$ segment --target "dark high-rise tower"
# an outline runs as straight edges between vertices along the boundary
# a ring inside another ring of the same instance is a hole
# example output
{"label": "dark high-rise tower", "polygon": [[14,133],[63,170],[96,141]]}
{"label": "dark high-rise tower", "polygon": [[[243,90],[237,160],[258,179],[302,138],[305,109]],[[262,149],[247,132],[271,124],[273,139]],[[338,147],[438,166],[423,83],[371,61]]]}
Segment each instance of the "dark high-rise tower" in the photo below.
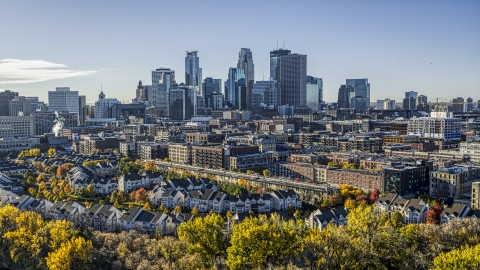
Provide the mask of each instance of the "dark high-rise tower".
{"label": "dark high-rise tower", "polygon": [[307,67],[307,56],[299,54],[291,54],[290,50],[279,49],[281,50],[275,50],[270,52],[270,75],[273,79],[278,81],[280,88],[280,105],[306,106],[306,89]]}
{"label": "dark high-rise tower", "polygon": [[366,78],[362,78],[364,79],[347,79],[346,81],[346,85],[349,85],[353,87],[355,92],[355,97],[358,98],[362,98],[366,99],[366,106],[370,108],[370,84]]}
{"label": "dark high-rise tower", "polygon": [[246,102],[246,109],[250,109],[252,105],[252,92],[254,81],[254,66],[251,49],[245,48],[241,48],[237,65],[237,68],[241,68],[244,69],[245,74],[246,90],[246,96],[245,94]]}
{"label": "dark high-rise tower", "polygon": [[340,89],[339,87],[338,98],[338,103],[337,107],[340,108],[351,108],[351,99],[355,97],[355,91],[352,85],[341,85]]}
{"label": "dark high-rise tower", "polygon": [[200,67],[199,66],[199,58],[197,55],[198,51],[194,51],[188,52],[187,50],[187,54],[185,58],[185,84],[187,87],[190,86],[195,88],[197,92],[197,95],[204,97],[204,94],[202,90],[202,71]]}

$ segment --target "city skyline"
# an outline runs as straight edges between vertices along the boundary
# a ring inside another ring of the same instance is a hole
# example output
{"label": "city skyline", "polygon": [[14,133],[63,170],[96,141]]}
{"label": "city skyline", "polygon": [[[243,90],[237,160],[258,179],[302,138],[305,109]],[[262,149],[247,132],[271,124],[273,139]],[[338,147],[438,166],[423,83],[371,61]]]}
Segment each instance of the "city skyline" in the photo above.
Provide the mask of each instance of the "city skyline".
{"label": "city skyline", "polygon": [[[47,101],[48,92],[58,87],[69,87],[86,96],[88,104],[95,102],[102,85],[105,95],[128,101],[135,97],[137,81],[150,82],[151,70],[164,66],[183,74],[185,51],[199,50],[203,78],[210,77],[226,80],[229,68],[238,63],[238,50],[248,47],[254,55],[255,81],[269,80],[269,51],[284,47],[296,53],[308,55],[307,75],[323,78],[324,100],[331,102],[336,100],[339,87],[349,78],[368,78],[371,85],[371,101],[388,98],[400,101],[406,91],[415,91],[427,96],[432,100],[436,98],[451,100],[456,96],[470,97],[478,101],[480,88],[474,81],[480,72],[480,37],[470,31],[480,27],[480,18],[476,15],[480,9],[480,3],[475,1],[423,3],[390,3],[341,1],[341,3],[318,2],[304,2],[299,12],[291,12],[288,5],[251,2],[249,12],[251,20],[242,24],[244,32],[229,30],[229,23],[237,12],[232,4],[220,2],[198,3],[193,2],[173,3],[102,3],[56,3],[53,10],[48,4],[32,2],[24,3],[9,2],[0,4],[0,22],[9,26],[0,30],[0,34],[4,39],[0,53],[0,89],[20,92],[26,96],[39,96],[40,100]],[[163,20],[171,20],[180,12],[188,17],[213,9],[217,10],[215,18],[198,20],[195,31],[186,37],[182,33],[192,24],[180,22],[172,23],[167,40],[151,31],[155,21],[148,18],[123,20],[126,15],[133,18],[133,14],[145,14],[159,7],[173,11],[164,14]],[[220,39],[202,38],[216,31]],[[272,14],[281,14],[289,18],[285,20],[276,19]],[[350,20],[338,20],[338,13]],[[21,9],[22,21],[16,18]],[[5,61],[16,58],[21,61]],[[89,20],[84,20],[87,11]]]}

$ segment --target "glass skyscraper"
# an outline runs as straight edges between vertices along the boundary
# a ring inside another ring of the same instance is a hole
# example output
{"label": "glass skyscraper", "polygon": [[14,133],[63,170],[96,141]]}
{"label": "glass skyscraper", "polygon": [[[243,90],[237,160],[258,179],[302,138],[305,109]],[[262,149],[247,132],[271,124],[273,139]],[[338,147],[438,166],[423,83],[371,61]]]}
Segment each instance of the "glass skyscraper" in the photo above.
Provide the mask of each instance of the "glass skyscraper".
{"label": "glass skyscraper", "polygon": [[347,79],[345,84],[354,87],[355,97],[358,97],[365,98],[366,106],[370,108],[370,84],[366,78],[362,78],[364,79]]}
{"label": "glass skyscraper", "polygon": [[204,97],[204,94],[202,90],[202,71],[200,67],[199,66],[199,58],[197,55],[198,51],[192,51],[188,52],[187,50],[187,54],[185,58],[185,84],[186,86],[190,86],[195,88],[197,92],[197,95]]}
{"label": "glass skyscraper", "polygon": [[244,69],[245,74],[246,90],[245,100],[246,105],[246,109],[250,109],[252,105],[252,92],[254,81],[254,65],[251,50],[247,48],[241,48],[237,65],[237,68],[241,68]]}
{"label": "glass skyscraper", "polygon": [[225,83],[225,98],[227,105],[235,109],[242,110],[247,108],[246,103],[246,91],[245,72],[243,68],[230,68],[229,71],[228,78]]}
{"label": "glass skyscraper", "polygon": [[323,79],[310,76],[307,76],[306,81],[307,81],[306,92],[307,106],[313,110],[313,111],[317,111],[321,109],[321,105],[323,101]]}

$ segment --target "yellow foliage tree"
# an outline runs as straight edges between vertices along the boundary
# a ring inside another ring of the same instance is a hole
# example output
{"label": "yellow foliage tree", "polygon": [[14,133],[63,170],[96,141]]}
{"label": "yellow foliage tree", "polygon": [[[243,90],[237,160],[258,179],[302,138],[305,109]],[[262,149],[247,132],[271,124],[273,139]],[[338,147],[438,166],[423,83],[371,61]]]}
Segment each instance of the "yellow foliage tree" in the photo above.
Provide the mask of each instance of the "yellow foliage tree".
{"label": "yellow foliage tree", "polygon": [[55,155],[57,151],[55,150],[57,149],[51,148],[50,148],[47,153],[48,153],[48,157],[49,155],[50,157]]}
{"label": "yellow foliage tree", "polygon": [[148,171],[157,172],[159,170],[157,165],[156,165],[154,161],[147,161],[144,166],[144,170]]}
{"label": "yellow foliage tree", "polygon": [[442,253],[435,258],[433,262],[436,270],[441,270],[454,269],[459,270],[480,269],[480,244],[475,246],[471,246],[465,245],[459,249],[455,249],[449,252]]}
{"label": "yellow foliage tree", "polygon": [[75,237],[70,240],[62,243],[58,249],[53,252],[48,253],[46,260],[46,264],[50,270],[61,270],[80,269],[78,270],[86,269],[90,269],[91,263],[93,259],[92,253],[93,249],[92,243],[89,239],[88,241],[81,237]]}
{"label": "yellow foliage tree", "polygon": [[341,184],[340,186],[339,184],[340,193],[343,197],[348,199],[349,198],[354,199],[358,196],[363,195],[363,191],[351,185],[345,184]]}

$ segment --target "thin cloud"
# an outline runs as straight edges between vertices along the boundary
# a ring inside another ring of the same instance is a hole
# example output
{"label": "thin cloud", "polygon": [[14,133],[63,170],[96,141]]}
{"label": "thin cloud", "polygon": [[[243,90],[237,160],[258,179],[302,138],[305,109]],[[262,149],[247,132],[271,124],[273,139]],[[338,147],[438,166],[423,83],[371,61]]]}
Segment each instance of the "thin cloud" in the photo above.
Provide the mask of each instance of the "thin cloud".
{"label": "thin cloud", "polygon": [[88,75],[98,72],[96,71],[73,70],[65,69],[67,65],[40,60],[31,60],[9,59],[0,60],[0,84],[5,83],[17,84],[41,82],[49,80],[60,79]]}

